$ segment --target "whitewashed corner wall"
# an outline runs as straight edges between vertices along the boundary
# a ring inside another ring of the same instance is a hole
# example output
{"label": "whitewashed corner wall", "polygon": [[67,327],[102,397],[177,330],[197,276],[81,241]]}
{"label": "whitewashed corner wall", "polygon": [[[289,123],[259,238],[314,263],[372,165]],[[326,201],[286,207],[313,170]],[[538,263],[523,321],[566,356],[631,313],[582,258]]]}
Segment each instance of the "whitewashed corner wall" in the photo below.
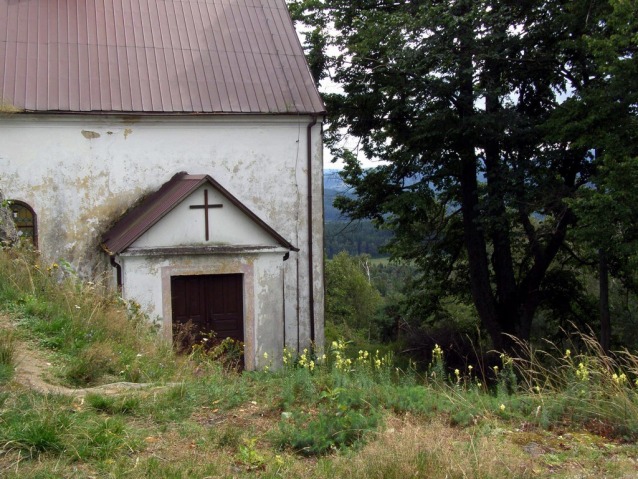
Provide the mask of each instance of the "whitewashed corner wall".
{"label": "whitewashed corner wall", "polygon": [[[40,249],[50,261],[69,260],[85,278],[111,269],[106,257],[99,249],[100,235],[133,204],[182,170],[192,174],[209,174],[284,237],[301,250],[284,263],[280,255],[272,255],[266,263],[278,258],[277,270],[282,279],[283,314],[285,323],[280,340],[264,338],[264,347],[276,350],[279,341],[294,349],[308,347],[310,334],[307,238],[307,182],[306,131],[310,118],[306,116],[178,117],[16,114],[0,117],[0,187],[7,198],[24,201],[33,207],[38,216]],[[317,344],[323,345],[323,251],[322,156],[321,123],[312,128],[313,200],[313,266],[315,305],[315,333]]]}

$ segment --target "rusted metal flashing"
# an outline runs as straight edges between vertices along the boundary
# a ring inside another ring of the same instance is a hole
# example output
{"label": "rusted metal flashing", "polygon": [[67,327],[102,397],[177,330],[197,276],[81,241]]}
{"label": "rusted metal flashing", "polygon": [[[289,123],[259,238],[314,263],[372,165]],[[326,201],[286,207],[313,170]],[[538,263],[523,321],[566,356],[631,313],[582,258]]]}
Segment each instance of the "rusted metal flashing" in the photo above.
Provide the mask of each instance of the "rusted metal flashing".
{"label": "rusted metal flashing", "polygon": [[287,250],[279,246],[247,245],[230,245],[228,246],[186,246],[166,247],[144,248],[128,248],[120,255],[124,257],[137,256],[164,256],[187,255],[201,255],[224,254],[245,254],[267,252],[273,252],[280,253]]}
{"label": "rusted metal flashing", "polygon": [[307,130],[307,171],[308,193],[307,203],[308,217],[308,257],[309,297],[310,331],[310,341],[314,346],[315,338],[315,325],[314,302],[314,287],[313,254],[313,228],[312,224],[313,218],[313,214],[312,175],[312,147],[311,143],[312,135],[312,127],[317,124],[317,120],[318,116],[316,114],[311,116],[312,120],[308,125]]}
{"label": "rusted metal flashing", "polygon": [[149,196],[136,207],[127,213],[111,228],[103,234],[102,239],[103,246],[115,254],[120,254],[177,206],[182,201],[202,185],[208,183],[286,249],[292,251],[300,251],[260,218],[209,175],[190,175],[184,171],[175,175],[157,191]]}

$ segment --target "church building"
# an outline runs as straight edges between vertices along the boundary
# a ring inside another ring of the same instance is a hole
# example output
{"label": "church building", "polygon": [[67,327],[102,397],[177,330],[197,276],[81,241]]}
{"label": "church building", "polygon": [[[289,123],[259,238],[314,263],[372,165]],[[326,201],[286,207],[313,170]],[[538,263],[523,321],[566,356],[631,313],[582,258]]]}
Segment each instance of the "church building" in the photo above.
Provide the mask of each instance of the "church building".
{"label": "church building", "polygon": [[324,307],[323,268],[322,131],[325,109],[313,80],[284,0],[0,0],[0,190],[10,202],[18,232],[52,262],[68,261],[81,277],[95,279],[103,275],[128,298],[141,304],[169,341],[184,324],[204,334],[214,331],[218,338],[231,337],[245,342],[245,368],[252,369],[281,360],[282,349],[300,350],[323,343]]}

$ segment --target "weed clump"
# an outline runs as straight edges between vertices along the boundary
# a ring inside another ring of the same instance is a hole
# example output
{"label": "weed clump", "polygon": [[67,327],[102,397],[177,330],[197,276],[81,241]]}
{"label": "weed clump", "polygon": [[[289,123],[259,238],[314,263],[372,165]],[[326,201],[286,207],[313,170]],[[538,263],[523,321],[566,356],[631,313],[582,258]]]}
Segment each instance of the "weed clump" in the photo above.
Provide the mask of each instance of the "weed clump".
{"label": "weed clump", "polygon": [[7,383],[13,375],[15,364],[16,349],[14,336],[11,331],[5,331],[0,336],[0,384]]}

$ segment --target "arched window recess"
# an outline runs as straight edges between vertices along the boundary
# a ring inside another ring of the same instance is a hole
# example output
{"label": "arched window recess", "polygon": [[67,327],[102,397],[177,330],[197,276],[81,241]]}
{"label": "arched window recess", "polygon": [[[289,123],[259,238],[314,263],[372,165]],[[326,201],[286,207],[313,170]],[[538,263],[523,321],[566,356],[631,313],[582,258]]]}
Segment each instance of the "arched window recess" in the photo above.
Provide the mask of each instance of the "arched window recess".
{"label": "arched window recess", "polygon": [[30,241],[37,248],[38,244],[37,215],[31,206],[24,202],[17,200],[8,200],[8,206],[12,213],[12,217],[17,231],[21,241]]}

